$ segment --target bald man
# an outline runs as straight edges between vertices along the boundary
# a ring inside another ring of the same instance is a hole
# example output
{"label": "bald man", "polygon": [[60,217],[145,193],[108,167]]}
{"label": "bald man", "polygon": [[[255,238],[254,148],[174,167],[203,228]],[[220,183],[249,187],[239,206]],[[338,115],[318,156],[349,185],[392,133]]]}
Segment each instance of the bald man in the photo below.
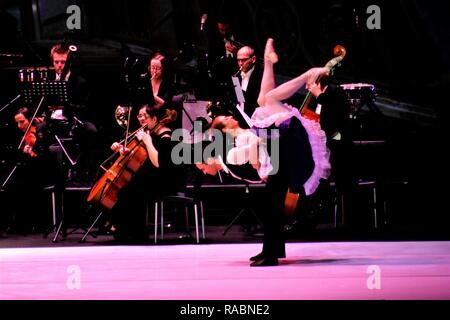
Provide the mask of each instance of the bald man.
{"label": "bald man", "polygon": [[240,71],[238,75],[244,95],[245,100],[244,111],[250,118],[257,107],[258,107],[257,100],[261,88],[262,70],[261,66],[258,62],[254,49],[248,46],[245,46],[238,50],[237,55],[237,61]]}

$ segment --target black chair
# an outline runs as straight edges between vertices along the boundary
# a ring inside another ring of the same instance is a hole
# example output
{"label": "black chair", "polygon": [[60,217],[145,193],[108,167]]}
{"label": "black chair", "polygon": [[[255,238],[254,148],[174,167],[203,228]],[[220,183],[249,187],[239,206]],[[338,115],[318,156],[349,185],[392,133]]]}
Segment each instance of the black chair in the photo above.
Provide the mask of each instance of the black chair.
{"label": "black chair", "polygon": [[189,219],[189,213],[191,209],[194,214],[195,227],[196,237],[196,242],[200,244],[199,225],[199,220],[198,213],[200,212],[201,225],[202,231],[202,238],[205,239],[205,229],[203,209],[203,205],[202,201],[195,198],[195,197],[188,197],[185,193],[180,192],[174,195],[169,195],[154,203],[154,241],[156,245],[158,238],[158,226],[160,226],[160,239],[163,240],[164,238],[164,209],[165,205],[173,204],[178,205],[183,205],[185,209],[186,219],[186,227],[188,232],[190,232]]}

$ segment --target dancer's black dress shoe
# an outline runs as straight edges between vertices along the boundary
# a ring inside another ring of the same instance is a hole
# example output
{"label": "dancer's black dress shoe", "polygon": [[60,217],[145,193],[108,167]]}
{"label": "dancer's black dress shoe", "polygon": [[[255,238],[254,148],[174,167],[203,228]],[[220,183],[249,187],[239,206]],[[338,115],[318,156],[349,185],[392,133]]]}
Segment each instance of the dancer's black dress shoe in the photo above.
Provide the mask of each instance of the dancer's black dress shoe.
{"label": "dancer's black dress shoe", "polygon": [[250,266],[254,267],[265,266],[277,266],[278,264],[278,259],[276,258],[267,258],[267,257],[260,260],[255,261],[250,264]]}
{"label": "dancer's black dress shoe", "polygon": [[251,261],[255,261],[262,260],[264,257],[264,252],[260,252],[260,253],[256,255],[251,257],[249,260]]}
{"label": "dancer's black dress shoe", "polygon": [[[265,254],[264,252],[260,252],[260,253],[254,256],[249,259],[251,261],[256,261],[261,260],[265,258]],[[284,258],[287,256],[284,254],[279,254],[274,256],[277,258]]]}

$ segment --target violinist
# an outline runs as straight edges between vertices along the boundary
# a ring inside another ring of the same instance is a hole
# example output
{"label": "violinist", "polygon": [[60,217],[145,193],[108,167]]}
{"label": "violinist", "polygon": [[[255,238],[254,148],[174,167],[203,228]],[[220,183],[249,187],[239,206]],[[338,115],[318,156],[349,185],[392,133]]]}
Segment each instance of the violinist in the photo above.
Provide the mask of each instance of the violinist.
{"label": "violinist", "polygon": [[44,175],[43,162],[40,150],[38,146],[40,141],[36,133],[38,127],[43,120],[37,117],[33,120],[28,108],[24,107],[17,110],[14,116],[14,119],[20,132],[21,143],[20,154],[14,171],[9,181],[6,190],[11,194],[7,197],[7,201],[11,201],[11,205],[4,205],[11,210],[10,215],[12,219],[10,224],[9,233],[13,233],[26,234],[37,231],[42,231],[45,227],[45,217],[41,216],[44,210],[37,210],[35,209],[44,207],[42,193],[47,179]]}
{"label": "violinist", "polygon": [[18,129],[20,129],[22,133],[26,133],[24,146],[21,149],[23,153],[28,155],[33,158],[37,157],[36,150],[33,149],[37,139],[36,136],[37,127],[36,123],[41,122],[42,124],[42,119],[36,118],[29,129],[30,121],[31,116],[28,108],[24,107],[19,109],[16,113],[14,117],[15,121],[17,124]]}
{"label": "violinist", "polygon": [[[146,205],[156,201],[167,195],[175,193],[183,189],[186,183],[186,173],[184,167],[173,163],[171,155],[176,142],[171,139],[172,133],[164,119],[168,111],[147,105],[140,108],[138,115],[138,119],[142,128],[136,133],[134,138],[141,144],[146,155],[145,161],[128,184],[119,190],[116,203],[110,212],[111,231],[117,240],[125,241],[144,240],[148,239],[148,231],[146,227]],[[116,142],[110,147],[113,151],[118,152],[122,155],[126,155],[129,151],[128,147]]]}

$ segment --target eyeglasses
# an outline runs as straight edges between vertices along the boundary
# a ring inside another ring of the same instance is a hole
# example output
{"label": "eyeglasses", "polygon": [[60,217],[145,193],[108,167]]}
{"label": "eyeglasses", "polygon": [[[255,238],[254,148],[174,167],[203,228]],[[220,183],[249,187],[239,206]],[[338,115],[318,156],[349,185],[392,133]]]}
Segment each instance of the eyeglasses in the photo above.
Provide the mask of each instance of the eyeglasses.
{"label": "eyeglasses", "polygon": [[161,67],[153,66],[151,66],[150,69],[153,70],[158,71],[162,69]]}
{"label": "eyeglasses", "polygon": [[146,114],[138,114],[137,117],[139,119],[147,119],[148,117],[148,115]]}
{"label": "eyeglasses", "polygon": [[250,56],[250,57],[239,59],[237,59],[237,62],[244,62],[252,58],[254,56]]}

